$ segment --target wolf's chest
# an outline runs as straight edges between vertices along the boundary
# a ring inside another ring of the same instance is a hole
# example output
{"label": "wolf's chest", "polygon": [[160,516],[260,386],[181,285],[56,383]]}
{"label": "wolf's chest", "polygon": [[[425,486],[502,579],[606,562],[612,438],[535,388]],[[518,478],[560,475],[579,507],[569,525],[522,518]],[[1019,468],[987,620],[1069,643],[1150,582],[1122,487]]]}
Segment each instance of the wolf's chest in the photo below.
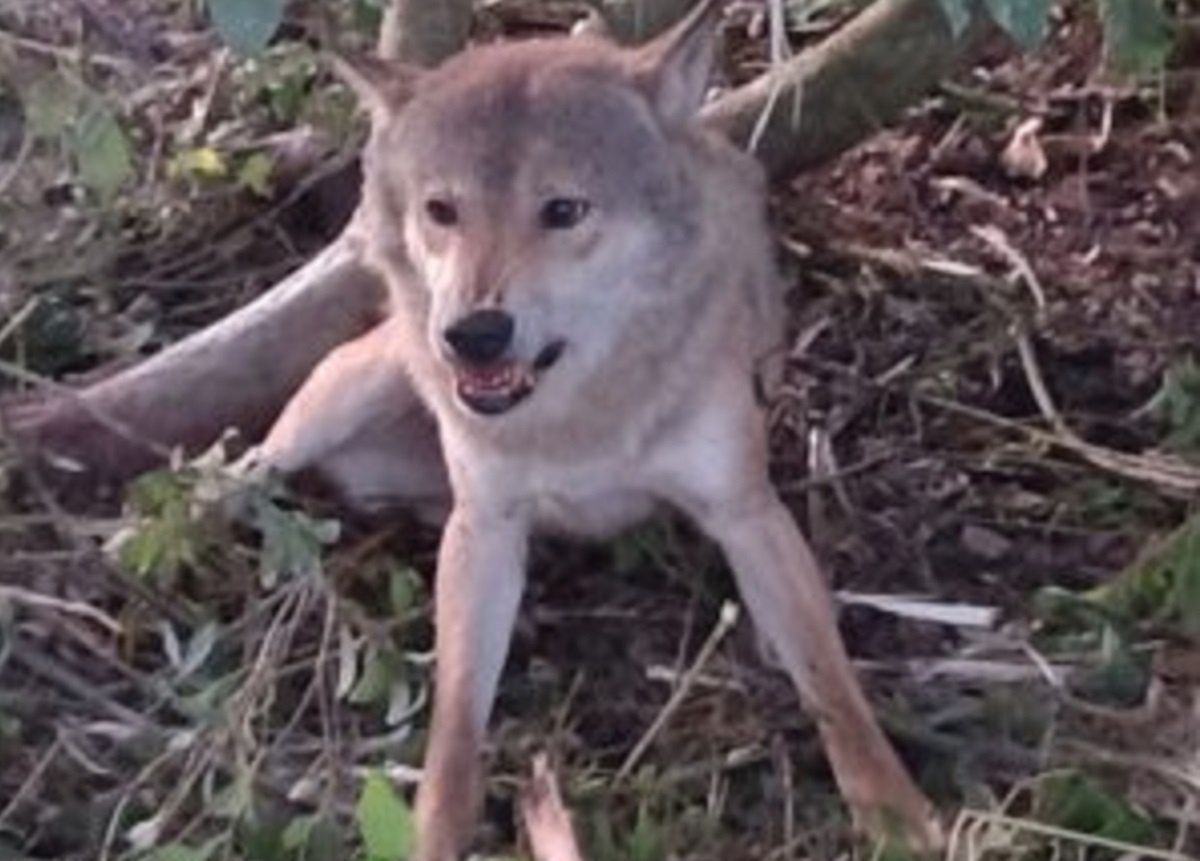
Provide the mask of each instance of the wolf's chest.
{"label": "wolf's chest", "polygon": [[618,464],[591,464],[561,468],[542,468],[531,470],[526,476],[525,489],[536,528],[547,531],[587,537],[606,537],[644,518],[653,510],[654,497]]}

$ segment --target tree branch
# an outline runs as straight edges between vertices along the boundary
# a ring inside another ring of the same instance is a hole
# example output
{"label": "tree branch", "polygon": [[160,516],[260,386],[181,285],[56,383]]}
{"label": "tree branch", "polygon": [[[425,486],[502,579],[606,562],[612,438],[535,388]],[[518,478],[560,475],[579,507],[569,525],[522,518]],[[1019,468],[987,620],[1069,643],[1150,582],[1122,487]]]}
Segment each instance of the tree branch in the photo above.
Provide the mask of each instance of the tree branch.
{"label": "tree branch", "polygon": [[636,43],[644,41],[664,30],[679,19],[697,0],[590,0],[590,4],[599,11],[614,37],[621,43]]}
{"label": "tree branch", "polygon": [[472,0],[392,0],[385,14],[378,43],[378,52],[383,57],[422,66],[431,67],[457,52],[466,44],[472,17]]}
{"label": "tree branch", "polygon": [[226,428],[236,427],[252,439],[262,435],[317,362],[333,348],[365,331],[382,317],[385,292],[382,283],[362,265],[352,227],[314,259],[247,306],[127,370],[71,393],[59,393],[4,408],[13,434],[33,445],[87,466],[91,478],[120,479],[160,463],[162,446],[181,445],[193,451],[211,444]]}
{"label": "tree branch", "polygon": [[957,40],[953,37],[938,0],[879,0],[825,41],[757,79],[720,97],[704,111],[703,122],[744,146],[750,146],[773,178],[786,179],[828,160],[870,136],[946,77],[967,54],[985,28],[978,13],[973,26]]}

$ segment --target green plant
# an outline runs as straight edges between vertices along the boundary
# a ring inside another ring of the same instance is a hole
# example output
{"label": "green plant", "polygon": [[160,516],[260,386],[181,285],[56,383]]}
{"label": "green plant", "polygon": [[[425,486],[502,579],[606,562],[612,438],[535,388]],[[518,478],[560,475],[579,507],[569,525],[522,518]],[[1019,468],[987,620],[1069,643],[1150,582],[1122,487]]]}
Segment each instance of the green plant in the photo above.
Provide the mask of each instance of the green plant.
{"label": "green plant", "polygon": [[1200,453],[1200,365],[1193,356],[1189,355],[1171,366],[1165,373],[1161,387],[1150,403],[1150,409],[1166,426],[1167,434],[1164,442],[1167,447],[1183,453]]}
{"label": "green plant", "polygon": [[82,184],[104,204],[110,203],[120,188],[134,173],[130,144],[116,112],[106,100],[86,86],[83,81],[56,69],[44,75],[32,85],[23,102],[29,135],[36,141],[58,146],[70,159]]}
{"label": "green plant", "polygon": [[[1119,72],[1135,76],[1155,73],[1163,66],[1173,45],[1174,35],[1173,25],[1157,0],[1097,0],[1098,14],[1104,27],[1106,56],[1111,66]],[[991,18],[1025,50],[1033,50],[1044,41],[1049,31],[1051,0],[984,0],[984,5]],[[974,0],[938,0],[956,37],[966,31],[971,20]]]}
{"label": "green plant", "polygon": [[364,861],[398,861],[408,856],[413,848],[415,828],[409,807],[397,794],[386,777],[381,772],[373,771],[366,776],[356,809],[356,820],[362,844]]}

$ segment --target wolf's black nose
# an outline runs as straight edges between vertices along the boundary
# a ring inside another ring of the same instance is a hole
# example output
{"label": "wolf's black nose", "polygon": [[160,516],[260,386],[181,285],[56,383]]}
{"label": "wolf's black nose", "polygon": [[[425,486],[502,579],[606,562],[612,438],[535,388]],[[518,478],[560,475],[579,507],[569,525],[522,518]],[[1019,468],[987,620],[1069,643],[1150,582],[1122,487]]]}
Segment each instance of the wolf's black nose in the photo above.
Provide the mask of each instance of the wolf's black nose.
{"label": "wolf's black nose", "polygon": [[497,309],[483,309],[471,313],[456,322],[444,331],[443,337],[457,358],[469,363],[485,364],[499,359],[508,348],[512,340],[514,329],[514,320],[507,312]]}

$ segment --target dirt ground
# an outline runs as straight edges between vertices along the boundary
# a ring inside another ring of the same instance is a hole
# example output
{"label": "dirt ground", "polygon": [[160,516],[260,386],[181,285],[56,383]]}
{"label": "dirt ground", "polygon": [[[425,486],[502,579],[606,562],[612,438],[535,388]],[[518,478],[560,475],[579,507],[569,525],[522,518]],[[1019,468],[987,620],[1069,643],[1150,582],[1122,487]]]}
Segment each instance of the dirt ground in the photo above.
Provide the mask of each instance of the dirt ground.
{"label": "dirt ground", "polygon": [[[996,39],[973,66],[870,141],[772,195],[791,308],[787,386],[771,410],[774,476],[844,597],[843,631],[875,704],[956,837],[953,858],[1200,858],[1200,630],[1200,529],[1191,529],[1195,492],[1173,478],[1200,470],[1200,370],[1200,38],[1182,47],[1161,79],[1136,85],[1105,72],[1100,30],[1089,8],[1060,13],[1049,44],[1023,58]],[[118,496],[67,512],[12,469],[0,517],[0,858],[328,858],[353,835],[363,770],[382,767],[406,793],[420,756],[430,641],[426,587],[437,536],[408,524],[343,523],[340,538],[322,547],[316,522],[339,514],[320,499],[263,502],[281,531],[203,512],[189,502],[215,474],[207,464],[142,488],[121,514]],[[717,619],[735,592],[718,555],[686,524],[667,516],[603,547],[541,542],[494,723],[486,850],[513,851],[513,795],[535,752],[549,748],[595,859],[817,859],[880,857],[852,839],[810,720],[743,617],[728,630]],[[55,154],[35,151],[11,179],[0,241],[0,297],[8,321],[41,294],[3,363],[54,376],[132,360],[241,304],[318,248],[348,211],[345,183],[310,182],[339,172],[348,154],[325,137],[290,137],[275,103],[304,69],[255,91],[245,68],[212,73],[171,3],[146,3],[148,42],[176,52],[155,122],[174,129],[210,99],[194,139],[293,155],[300,167],[266,199],[222,182],[140,189],[132,203],[101,215],[55,203],[69,183]],[[48,59],[24,54],[83,37],[18,5],[1,22],[18,77]],[[573,13],[524,3],[484,15],[483,33],[561,28]],[[113,535],[154,522],[165,547],[141,575],[113,562]],[[264,583],[264,543],[279,535],[306,572]],[[729,35],[735,63],[760,60],[760,45],[740,30]],[[636,759],[630,756],[682,683],[687,693]],[[298,822],[331,823],[325,844],[284,836]],[[132,107],[136,149],[154,144],[146,111]],[[17,157],[0,124],[0,177]],[[901,595],[923,599],[916,612],[897,605]]]}

